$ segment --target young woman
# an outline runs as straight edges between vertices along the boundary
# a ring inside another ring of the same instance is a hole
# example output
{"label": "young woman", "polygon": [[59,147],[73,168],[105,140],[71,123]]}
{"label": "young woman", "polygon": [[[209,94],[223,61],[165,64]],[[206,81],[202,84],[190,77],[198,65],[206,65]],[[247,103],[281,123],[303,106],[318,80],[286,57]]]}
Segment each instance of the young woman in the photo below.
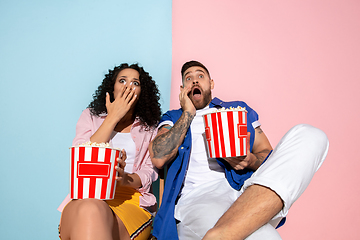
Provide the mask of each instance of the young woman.
{"label": "young woman", "polygon": [[156,198],[150,191],[151,185],[157,178],[157,173],[154,169],[149,156],[148,147],[149,143],[156,135],[156,127],[161,115],[159,100],[159,91],[151,76],[136,64],[122,64],[107,73],[94,95],[94,99],[82,113],[76,127],[76,136],[73,142],[74,146],[88,141],[100,143],[109,142],[110,146],[122,149],[121,156],[118,160],[119,165],[116,169],[119,175],[114,199],[106,201],[94,199],[71,200],[62,211],[59,229],[59,233],[62,240],[73,239],[100,239],[104,240],[111,239],[133,239],[140,240],[147,239],[150,234],[152,218],[152,214],[156,209]]}

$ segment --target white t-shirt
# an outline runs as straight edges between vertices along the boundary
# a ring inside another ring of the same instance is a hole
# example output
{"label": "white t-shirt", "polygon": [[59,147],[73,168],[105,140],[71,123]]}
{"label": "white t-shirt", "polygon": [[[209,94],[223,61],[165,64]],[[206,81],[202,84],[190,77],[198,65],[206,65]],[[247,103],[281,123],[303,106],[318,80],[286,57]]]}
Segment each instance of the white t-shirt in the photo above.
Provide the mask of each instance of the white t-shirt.
{"label": "white t-shirt", "polygon": [[[194,118],[190,126],[192,135],[192,145],[189,163],[185,178],[183,187],[180,195],[183,196],[198,186],[220,178],[225,178],[225,173],[223,168],[218,164],[216,159],[208,158],[206,148],[205,123],[204,125],[203,116],[204,114],[212,112],[216,110],[216,108],[210,108],[208,106],[203,109],[197,110]],[[168,125],[172,126],[175,124],[170,121],[164,121],[159,125],[159,129],[163,125]]]}
{"label": "white t-shirt", "polygon": [[116,132],[114,137],[112,139],[113,147],[115,148],[124,149],[126,152],[126,157],[127,155],[126,161],[125,159],[126,165],[124,171],[128,173],[133,173],[133,167],[135,158],[136,148],[135,143],[132,138],[130,133],[124,133]]}
{"label": "white t-shirt", "polygon": [[183,196],[198,186],[212,181],[221,178],[225,178],[225,173],[223,168],[218,164],[216,159],[212,158],[208,158],[206,147],[205,125],[204,124],[203,115],[212,112],[216,110],[216,108],[210,108],[207,106],[206,108],[196,111],[196,114],[190,126],[192,135],[192,145],[190,159],[188,167],[185,178],[184,185],[181,192],[181,196]]}

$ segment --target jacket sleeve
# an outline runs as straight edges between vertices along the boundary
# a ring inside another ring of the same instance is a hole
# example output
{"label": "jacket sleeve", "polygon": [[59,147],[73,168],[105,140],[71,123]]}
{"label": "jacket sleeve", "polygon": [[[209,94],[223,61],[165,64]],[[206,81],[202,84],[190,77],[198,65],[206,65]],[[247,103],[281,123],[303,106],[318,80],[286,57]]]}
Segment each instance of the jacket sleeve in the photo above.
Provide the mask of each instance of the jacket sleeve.
{"label": "jacket sleeve", "polygon": [[[73,141],[73,146],[90,141],[90,138],[93,134],[91,129],[93,124],[92,123],[92,117],[91,117],[89,109],[85,109],[82,113],[76,125],[76,135]],[[69,203],[71,200],[69,193],[60,205],[57,210],[61,212],[63,212],[62,211],[68,202]]]}
{"label": "jacket sleeve", "polygon": [[138,156],[142,158],[138,170],[134,172],[137,173],[141,180],[142,186],[139,190],[141,192],[148,192],[150,189],[152,183],[157,180],[158,176],[157,170],[156,169],[153,165],[151,160],[150,155],[148,148],[150,142],[155,138],[157,133],[157,129],[155,128],[156,129],[152,129],[148,136],[143,142],[142,148],[144,149],[145,153],[143,156]]}
{"label": "jacket sleeve", "polygon": [[76,135],[73,141],[73,146],[75,146],[79,144],[85,143],[89,141],[90,141],[90,137],[94,134],[92,127],[93,129],[93,122],[92,117],[90,113],[90,111],[87,107],[82,113],[76,125]]}

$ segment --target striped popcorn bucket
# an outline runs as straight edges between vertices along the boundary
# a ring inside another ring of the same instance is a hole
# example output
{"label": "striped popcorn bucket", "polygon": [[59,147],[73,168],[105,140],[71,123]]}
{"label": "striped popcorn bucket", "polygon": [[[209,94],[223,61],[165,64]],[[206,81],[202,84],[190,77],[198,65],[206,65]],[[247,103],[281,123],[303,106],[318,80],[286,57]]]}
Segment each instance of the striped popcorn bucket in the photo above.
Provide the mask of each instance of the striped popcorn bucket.
{"label": "striped popcorn bucket", "polygon": [[95,199],[108,200],[113,199],[115,192],[117,171],[114,169],[117,164],[116,160],[120,154],[120,150],[105,147],[85,146],[70,147],[70,197],[74,199],[97,198]]}
{"label": "striped popcorn bucket", "polygon": [[207,150],[209,158],[221,158],[228,157],[243,156],[247,154],[247,111],[231,110],[229,111],[222,111],[210,113],[203,116],[205,126],[205,130],[207,145]]}

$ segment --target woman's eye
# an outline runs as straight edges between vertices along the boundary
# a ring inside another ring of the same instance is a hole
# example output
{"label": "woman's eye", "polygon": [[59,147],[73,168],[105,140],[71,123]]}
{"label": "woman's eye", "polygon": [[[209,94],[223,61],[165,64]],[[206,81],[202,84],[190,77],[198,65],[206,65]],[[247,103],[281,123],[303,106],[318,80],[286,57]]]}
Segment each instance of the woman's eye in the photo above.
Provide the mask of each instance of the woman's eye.
{"label": "woman's eye", "polygon": [[124,83],[125,84],[126,83],[125,79],[120,79],[119,81],[120,83]]}
{"label": "woman's eye", "polygon": [[132,83],[136,86],[140,86],[140,83],[135,81],[135,82]]}

